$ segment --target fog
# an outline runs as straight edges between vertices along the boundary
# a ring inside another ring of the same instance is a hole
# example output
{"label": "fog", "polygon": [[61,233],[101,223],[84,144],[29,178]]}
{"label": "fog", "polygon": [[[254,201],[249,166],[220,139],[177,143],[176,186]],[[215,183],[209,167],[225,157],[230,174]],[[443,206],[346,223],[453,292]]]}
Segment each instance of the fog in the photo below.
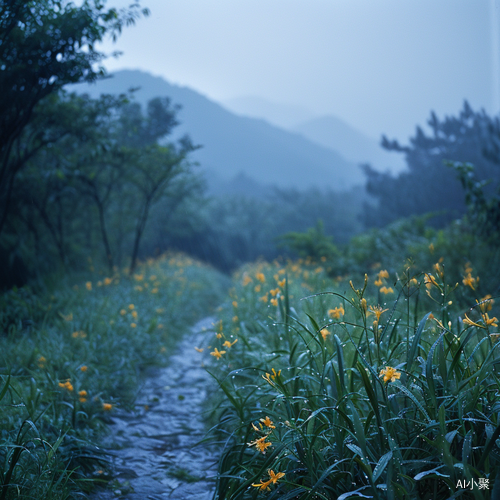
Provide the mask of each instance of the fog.
{"label": "fog", "polygon": [[[143,5],[150,9],[151,15],[123,31],[116,44],[109,43],[104,47],[107,52],[118,50],[124,52],[120,58],[107,60],[104,65],[111,71],[126,68],[148,71],[173,83],[188,86],[212,99],[222,103],[252,97],[277,105],[299,108],[308,116],[334,115],[372,138],[379,139],[382,133],[406,142],[417,124],[424,124],[433,109],[440,116],[457,113],[466,98],[474,108],[484,108],[489,112],[497,111],[499,104],[493,86],[498,87],[498,67],[492,57],[498,58],[498,36],[495,32],[498,22],[498,3],[494,1],[448,0],[431,1],[385,0],[380,1],[354,0],[269,1],[197,0],[149,0]],[[119,0],[112,5],[128,5],[129,0]]]}

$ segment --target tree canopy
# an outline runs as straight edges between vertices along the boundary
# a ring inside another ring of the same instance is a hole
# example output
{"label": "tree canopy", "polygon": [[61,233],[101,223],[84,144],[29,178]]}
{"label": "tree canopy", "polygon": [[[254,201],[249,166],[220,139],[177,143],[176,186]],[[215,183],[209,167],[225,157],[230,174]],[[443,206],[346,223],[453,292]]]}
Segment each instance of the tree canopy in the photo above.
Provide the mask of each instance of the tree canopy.
{"label": "tree canopy", "polygon": [[[141,11],[138,3],[132,4],[129,8],[120,10],[105,7],[105,0],[84,0],[80,7],[71,2],[52,0],[31,1],[11,0],[0,3],[0,234],[4,226],[6,214],[12,195],[12,187],[16,176],[30,155],[39,149],[32,151],[26,150],[12,159],[12,154],[21,135],[32,119],[35,108],[44,98],[59,91],[66,84],[94,80],[105,73],[99,64],[105,56],[95,46],[107,36],[116,37],[124,26],[134,23],[139,15],[149,13],[145,8]],[[37,134],[43,134],[43,129],[38,129]],[[46,136],[40,143],[48,141]]]}
{"label": "tree canopy", "polygon": [[417,127],[415,136],[410,139],[410,145],[401,146],[398,141],[391,141],[384,137],[381,144],[387,150],[401,153],[406,155],[407,170],[396,176],[386,173],[380,173],[368,165],[363,166],[367,177],[367,190],[376,200],[376,206],[367,206],[364,218],[367,226],[383,226],[399,218],[433,212],[441,214],[434,219],[436,224],[441,225],[466,213],[465,195],[461,184],[445,162],[450,161],[468,162],[474,165],[476,174],[479,180],[492,179],[498,180],[500,175],[499,162],[490,153],[500,137],[498,119],[491,118],[484,111],[476,112],[465,102],[463,108],[457,117],[446,117],[441,121],[433,112],[428,122],[430,133],[426,133],[422,128]]}

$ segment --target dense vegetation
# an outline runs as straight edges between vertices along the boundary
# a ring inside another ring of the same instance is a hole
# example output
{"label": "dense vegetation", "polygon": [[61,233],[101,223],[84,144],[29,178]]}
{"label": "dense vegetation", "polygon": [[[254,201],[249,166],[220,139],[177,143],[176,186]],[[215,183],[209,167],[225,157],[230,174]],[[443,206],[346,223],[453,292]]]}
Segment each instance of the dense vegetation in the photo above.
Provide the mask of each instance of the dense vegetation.
{"label": "dense vegetation", "polygon": [[[470,236],[470,228],[456,224],[443,231],[428,230],[426,238],[413,229],[412,220],[373,234],[372,242],[387,240],[384,250],[375,255],[363,278],[359,270],[365,259],[362,252],[353,273],[333,278],[328,275],[328,258],[246,265],[235,275],[234,286],[222,312],[211,346],[212,372],[220,384],[220,394],[213,398],[215,431],[223,450],[217,480],[217,499],[265,498],[305,499],[358,498],[399,499],[422,498],[496,498],[499,487],[500,454],[498,321],[499,269],[499,248]],[[354,263],[357,248],[353,245],[350,249]]]}
{"label": "dense vegetation", "polygon": [[[139,5],[118,12],[95,0],[76,5],[53,0],[23,2],[16,0],[0,5],[0,255],[5,263],[0,272],[0,405],[0,498],[68,498],[89,491],[105,478],[105,456],[95,448],[110,411],[119,406],[130,409],[144,365],[165,362],[179,335],[198,317],[222,302],[219,321],[204,353],[222,390],[212,400],[216,439],[220,439],[222,454],[217,481],[218,498],[447,498],[451,496],[496,497],[500,489],[498,339],[500,260],[499,121],[465,105],[458,117],[430,118],[431,137],[419,128],[407,147],[385,140],[385,148],[405,153],[409,169],[395,177],[366,167],[368,196],[362,187],[344,193],[325,190],[294,191],[267,187],[252,196],[208,196],[190,155],[198,147],[187,137],[172,141],[178,107],[163,95],[141,108],[130,95],[91,97],[67,92],[66,84],[93,80],[103,74],[95,44],[138,19]],[[224,276],[186,255],[159,255],[174,247],[230,272],[237,268],[229,297],[224,296]],[[470,491],[463,481],[479,485]]]}

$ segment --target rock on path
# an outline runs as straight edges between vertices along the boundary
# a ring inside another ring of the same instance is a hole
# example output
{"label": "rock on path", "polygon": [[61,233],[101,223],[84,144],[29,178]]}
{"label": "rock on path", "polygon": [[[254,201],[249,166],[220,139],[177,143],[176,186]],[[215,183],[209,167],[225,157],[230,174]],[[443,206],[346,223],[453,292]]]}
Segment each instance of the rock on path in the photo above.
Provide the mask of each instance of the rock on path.
{"label": "rock on path", "polygon": [[213,499],[217,457],[207,446],[192,447],[204,437],[206,429],[202,412],[202,405],[208,391],[215,389],[213,380],[202,366],[202,357],[193,347],[203,344],[206,337],[204,330],[212,327],[213,318],[205,318],[194,326],[189,334],[180,343],[167,368],[151,369],[138,397],[136,406],[139,410],[133,413],[118,410],[112,417],[113,423],[110,427],[110,434],[102,445],[109,450],[113,458],[116,475],[108,488],[93,495],[93,500],[107,500],[119,498],[130,500],[185,500],[208,500]]}

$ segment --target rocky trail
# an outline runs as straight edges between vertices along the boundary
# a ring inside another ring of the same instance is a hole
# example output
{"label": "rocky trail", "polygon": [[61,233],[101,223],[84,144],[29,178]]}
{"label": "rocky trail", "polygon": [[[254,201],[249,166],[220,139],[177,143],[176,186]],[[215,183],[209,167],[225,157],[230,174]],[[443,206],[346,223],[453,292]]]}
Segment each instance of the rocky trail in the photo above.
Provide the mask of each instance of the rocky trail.
{"label": "rocky trail", "polygon": [[214,320],[209,317],[198,322],[179,344],[175,352],[170,359],[168,367],[151,369],[146,373],[147,377],[138,395],[135,412],[117,411],[112,418],[112,424],[103,445],[110,453],[115,470],[115,476],[106,489],[100,490],[92,496],[92,500],[107,500],[121,498],[129,500],[196,500],[212,500],[215,487],[214,479],[217,469],[217,454],[206,445],[196,445],[206,434],[202,405],[207,393],[215,388],[214,381],[202,366],[202,357],[193,347],[203,344],[208,332],[204,330],[211,328]]}

